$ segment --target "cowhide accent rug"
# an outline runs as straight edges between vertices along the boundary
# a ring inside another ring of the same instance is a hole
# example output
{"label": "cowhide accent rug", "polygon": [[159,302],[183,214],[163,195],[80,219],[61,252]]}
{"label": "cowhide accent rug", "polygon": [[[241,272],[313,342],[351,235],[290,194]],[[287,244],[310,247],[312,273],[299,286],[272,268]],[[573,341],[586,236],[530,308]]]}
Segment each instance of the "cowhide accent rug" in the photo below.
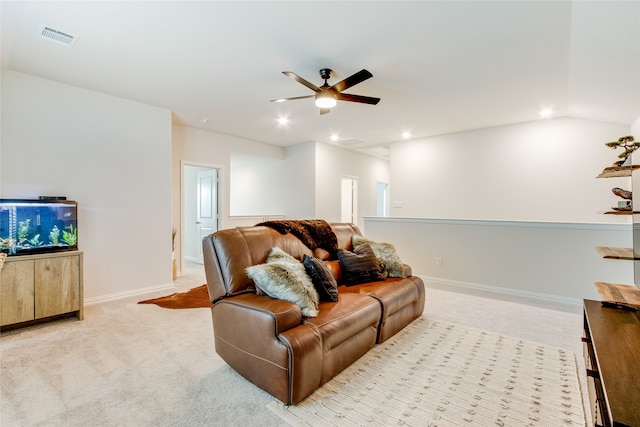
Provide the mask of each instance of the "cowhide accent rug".
{"label": "cowhide accent rug", "polygon": [[207,284],[191,289],[187,292],[177,293],[162,297],[138,302],[138,304],[155,304],[161,307],[173,309],[198,308],[208,308],[212,306],[208,296]]}
{"label": "cowhide accent rug", "polygon": [[566,350],[450,323],[429,321],[427,317],[421,317],[389,340],[375,347],[340,374],[321,387],[296,406],[285,406],[279,401],[273,401],[266,406],[292,426],[562,426],[584,426],[586,421],[574,354]]}

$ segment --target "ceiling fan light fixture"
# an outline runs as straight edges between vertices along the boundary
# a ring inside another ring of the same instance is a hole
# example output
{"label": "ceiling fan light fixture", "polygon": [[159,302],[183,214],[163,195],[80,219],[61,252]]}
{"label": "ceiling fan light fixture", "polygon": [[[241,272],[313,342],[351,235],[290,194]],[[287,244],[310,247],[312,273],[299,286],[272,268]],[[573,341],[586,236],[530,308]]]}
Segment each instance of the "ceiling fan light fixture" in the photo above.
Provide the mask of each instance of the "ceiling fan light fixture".
{"label": "ceiling fan light fixture", "polygon": [[274,102],[302,99],[307,98],[314,98],[315,104],[320,110],[320,116],[329,113],[333,107],[337,105],[337,100],[375,105],[381,100],[379,98],[343,93],[343,91],[368,79],[374,76],[370,72],[364,69],[331,86],[327,81],[333,74],[330,69],[324,68],[320,70],[320,77],[324,80],[324,84],[319,87],[294,73],[289,71],[283,71],[283,74],[312,90],[316,94],[312,95],[302,96],[270,100]]}
{"label": "ceiling fan light fixture", "polygon": [[331,94],[325,93],[317,93],[315,101],[315,105],[320,108],[326,109],[335,107],[337,103],[336,97]]}

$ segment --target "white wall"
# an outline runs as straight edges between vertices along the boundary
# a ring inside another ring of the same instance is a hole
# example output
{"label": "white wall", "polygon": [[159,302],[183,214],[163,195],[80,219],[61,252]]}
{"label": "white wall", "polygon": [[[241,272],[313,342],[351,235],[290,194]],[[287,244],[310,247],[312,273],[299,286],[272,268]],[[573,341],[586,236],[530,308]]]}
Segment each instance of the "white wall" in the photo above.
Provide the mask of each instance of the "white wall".
{"label": "white wall", "polygon": [[[403,261],[411,265],[414,274],[421,276],[427,282],[449,285],[496,290],[503,292],[578,303],[584,298],[599,299],[594,283],[598,281],[633,285],[633,267],[631,261],[603,259],[594,248],[598,246],[631,247],[632,241],[630,225],[556,222],[452,220],[448,219],[365,218],[367,236],[375,240],[392,242]],[[437,265],[436,258],[442,258],[442,265]]]}
{"label": "white wall", "polygon": [[[631,216],[603,215],[620,199],[610,191],[615,187],[630,189],[631,178],[595,179],[604,167],[611,166],[620,151],[611,150],[603,144],[630,133],[626,126],[568,118],[562,118],[451,134],[394,144],[391,149],[391,182],[392,218],[384,219],[371,218],[366,220],[367,237],[393,242],[416,273],[433,282],[500,290],[579,302],[581,298],[598,298],[594,281],[633,284],[633,264],[628,261],[602,259],[594,246],[632,247]],[[443,266],[436,266],[435,257],[443,258]],[[394,201],[402,207],[393,207]]]}
{"label": "white wall", "polygon": [[[614,186],[630,186],[630,179],[595,179],[602,169],[616,161],[618,152],[607,148],[604,143],[628,134],[630,128],[625,126],[568,118],[563,118],[491,128],[397,143],[391,147],[391,216],[412,217],[591,222],[628,223],[630,217],[601,215],[615,205],[618,198],[610,192]],[[402,208],[393,208],[393,202],[401,202]]]}
{"label": "white wall", "polygon": [[172,175],[173,179],[171,184],[172,192],[172,226],[180,232],[177,239],[175,255],[177,260],[182,260],[182,248],[184,244],[181,213],[182,197],[181,183],[182,165],[186,164],[211,167],[220,169],[219,181],[220,217],[219,229],[237,226],[230,214],[231,201],[230,182],[230,166],[232,153],[242,153],[274,159],[282,159],[284,152],[283,148],[209,131],[174,124],[172,134]]}
{"label": "white wall", "polygon": [[630,134],[634,136],[635,140],[636,141],[640,141],[640,115],[631,126],[631,130]]}
{"label": "white wall", "polygon": [[283,214],[283,201],[289,194],[284,187],[287,182],[285,178],[284,160],[280,158],[263,157],[238,153],[231,153],[230,164],[230,216],[237,216],[274,216]]}
{"label": "white wall", "polygon": [[84,252],[84,300],[98,300],[107,296],[122,295],[149,288],[165,287],[171,285],[171,172],[170,155],[171,111],[7,70],[2,70],[2,108],[0,193],[2,197],[32,198],[41,195],[63,195],[79,203],[78,222],[78,248]]}
{"label": "white wall", "polygon": [[312,142],[308,142],[286,147],[285,152],[285,163],[288,176],[288,194],[284,201],[284,213],[287,218],[306,219],[317,218],[316,213],[316,208],[315,185],[316,187],[315,164],[316,158],[315,147],[316,143]]}
{"label": "white wall", "polygon": [[372,156],[345,149],[340,147],[322,143],[316,143],[315,147],[316,151],[315,188],[316,217],[337,222],[341,221],[341,178],[345,176],[357,179],[357,211],[358,219],[357,224],[364,229],[363,217],[376,215],[377,187],[377,182],[389,182],[389,162]]}
{"label": "white wall", "polygon": [[[358,177],[359,213],[361,226],[363,216],[376,214],[376,181],[389,182],[389,163],[375,157],[334,146],[315,142],[303,143],[284,148],[174,124],[173,133],[173,164],[174,176],[173,225],[180,230],[180,165],[184,163],[221,168],[222,172],[221,180],[222,220],[220,228],[249,225],[270,218],[294,218],[301,219],[320,218],[332,221],[340,221],[340,179],[342,175]],[[176,251],[176,258],[181,259],[181,241]]]}

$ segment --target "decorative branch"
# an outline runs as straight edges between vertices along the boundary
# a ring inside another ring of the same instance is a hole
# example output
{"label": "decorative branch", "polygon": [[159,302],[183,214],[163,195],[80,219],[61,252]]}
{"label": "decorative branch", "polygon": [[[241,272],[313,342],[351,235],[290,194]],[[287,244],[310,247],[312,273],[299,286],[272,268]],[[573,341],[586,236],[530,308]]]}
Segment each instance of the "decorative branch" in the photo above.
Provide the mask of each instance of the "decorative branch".
{"label": "decorative branch", "polygon": [[177,230],[175,228],[173,229],[172,230],[172,252],[175,251],[175,238],[177,234]]}
{"label": "decorative branch", "polygon": [[624,136],[615,141],[605,143],[606,146],[612,149],[622,148],[625,150],[620,154],[617,157],[623,160],[614,163],[614,165],[619,166],[625,163],[629,156],[636,150],[640,147],[640,142],[635,142],[633,136]]}

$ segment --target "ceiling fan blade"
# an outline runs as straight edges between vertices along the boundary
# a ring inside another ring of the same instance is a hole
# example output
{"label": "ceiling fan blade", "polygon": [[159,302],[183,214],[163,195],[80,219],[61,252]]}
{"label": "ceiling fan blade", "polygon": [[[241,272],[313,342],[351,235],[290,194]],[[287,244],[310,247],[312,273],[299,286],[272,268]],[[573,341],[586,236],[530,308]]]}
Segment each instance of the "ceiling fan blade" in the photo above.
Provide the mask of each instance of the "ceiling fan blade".
{"label": "ceiling fan blade", "polygon": [[360,71],[333,85],[334,86],[330,87],[338,92],[341,92],[374,76],[370,72],[365,69]]}
{"label": "ceiling fan blade", "polygon": [[322,108],[320,109],[320,113],[321,115],[325,114],[330,113],[331,110],[328,108]]}
{"label": "ceiling fan blade", "polygon": [[283,102],[293,100],[304,99],[309,98],[313,98],[316,96],[314,95],[307,95],[309,96],[304,96],[285,98],[281,98],[270,100],[270,102]]}
{"label": "ceiling fan blade", "polygon": [[366,96],[356,95],[341,93],[336,94],[336,99],[338,100],[354,102],[370,104],[375,105],[380,101],[380,98],[370,97]]}
{"label": "ceiling fan blade", "polygon": [[283,74],[302,84],[307,87],[316,92],[320,91],[320,89],[315,85],[306,80],[294,73],[289,71],[283,71]]}

